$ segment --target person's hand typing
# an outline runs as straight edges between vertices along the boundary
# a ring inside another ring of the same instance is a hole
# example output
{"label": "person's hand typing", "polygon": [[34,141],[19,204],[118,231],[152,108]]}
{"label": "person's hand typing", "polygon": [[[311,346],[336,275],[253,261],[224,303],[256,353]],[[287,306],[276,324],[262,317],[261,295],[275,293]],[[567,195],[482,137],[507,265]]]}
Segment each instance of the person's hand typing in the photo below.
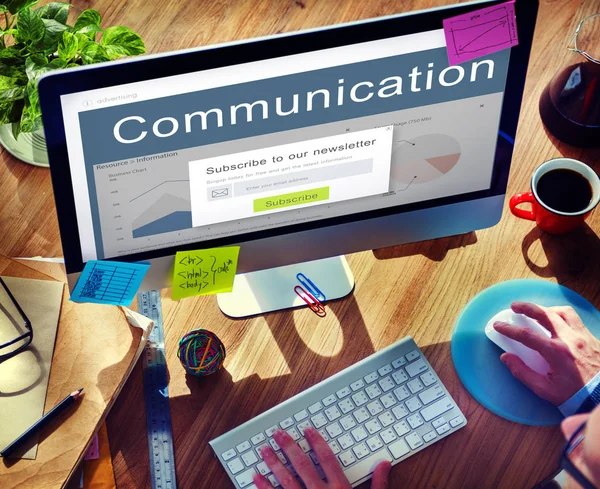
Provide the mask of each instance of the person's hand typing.
{"label": "person's hand typing", "polygon": [[569,307],[544,307],[530,303],[514,302],[511,306],[513,312],[523,314],[537,321],[552,334],[550,338],[524,328],[500,322],[493,323],[496,331],[540,353],[550,366],[550,371],[544,376],[532,370],[516,355],[509,353],[502,354],[500,358],[514,376],[540,397],[558,406],[570,398],[600,371],[600,340],[596,339],[585,326],[573,308]]}
{"label": "person's hand typing", "polygon": [[[304,432],[305,437],[314,452],[325,475],[327,482],[321,479],[316,468],[307,454],[293,440],[289,434],[283,431],[277,431],[273,437],[287,458],[291,463],[307,489],[351,489],[351,485],[345,475],[334,453],[315,428],[307,428]],[[302,489],[301,485],[293,475],[282,463],[271,447],[264,447],[261,452],[264,461],[275,476],[283,489]],[[385,460],[377,466],[373,474],[371,489],[387,489],[389,472],[392,465]],[[272,489],[273,485],[263,475],[258,474],[254,475],[254,483],[258,489]]]}

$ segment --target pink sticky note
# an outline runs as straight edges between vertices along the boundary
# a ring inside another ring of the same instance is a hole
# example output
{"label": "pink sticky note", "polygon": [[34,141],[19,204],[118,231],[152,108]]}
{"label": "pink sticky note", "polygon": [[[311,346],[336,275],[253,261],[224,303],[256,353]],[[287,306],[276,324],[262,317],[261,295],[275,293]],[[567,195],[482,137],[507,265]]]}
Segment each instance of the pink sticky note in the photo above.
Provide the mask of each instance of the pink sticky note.
{"label": "pink sticky note", "polygon": [[477,58],[517,45],[518,41],[514,5],[514,0],[505,3],[485,8],[443,20],[448,56],[450,65],[456,65]]}
{"label": "pink sticky note", "polygon": [[99,444],[98,435],[96,434],[93,439],[92,442],[85,455],[84,460],[95,460],[99,458]]}

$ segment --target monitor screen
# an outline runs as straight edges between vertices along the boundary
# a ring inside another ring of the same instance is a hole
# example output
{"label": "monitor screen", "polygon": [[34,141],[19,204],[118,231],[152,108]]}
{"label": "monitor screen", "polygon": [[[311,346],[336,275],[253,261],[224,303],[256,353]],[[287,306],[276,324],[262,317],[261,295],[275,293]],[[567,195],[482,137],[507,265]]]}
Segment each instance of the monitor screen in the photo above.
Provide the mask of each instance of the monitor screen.
{"label": "monitor screen", "polygon": [[160,76],[122,85],[111,79],[112,86],[60,95],[82,260],[158,255],[164,251],[238,241],[264,233],[283,233],[325,225],[340,219],[365,219],[377,212],[427,206],[469,198],[474,193],[493,190],[495,155],[511,49],[507,49],[455,66],[449,66],[443,29],[433,30],[239,63],[170,76]]}

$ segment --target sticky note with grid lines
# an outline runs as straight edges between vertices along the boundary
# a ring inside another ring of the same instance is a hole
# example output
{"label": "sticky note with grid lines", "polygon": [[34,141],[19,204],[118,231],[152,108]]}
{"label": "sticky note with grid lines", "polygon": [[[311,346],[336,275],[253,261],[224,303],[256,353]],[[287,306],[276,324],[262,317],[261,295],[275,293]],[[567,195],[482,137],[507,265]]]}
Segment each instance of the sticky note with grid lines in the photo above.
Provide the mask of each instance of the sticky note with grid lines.
{"label": "sticky note with grid lines", "polygon": [[135,296],[150,265],[146,263],[130,263],[92,260],[87,263],[69,299],[74,302],[85,302],[102,304],[119,305],[129,306]]}

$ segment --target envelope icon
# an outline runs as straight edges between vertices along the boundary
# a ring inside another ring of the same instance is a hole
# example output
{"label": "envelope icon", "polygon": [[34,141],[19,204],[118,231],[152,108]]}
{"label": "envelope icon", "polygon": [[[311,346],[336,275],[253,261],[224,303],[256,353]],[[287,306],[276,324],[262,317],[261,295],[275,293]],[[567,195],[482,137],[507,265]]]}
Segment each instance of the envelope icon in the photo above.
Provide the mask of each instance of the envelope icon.
{"label": "envelope icon", "polygon": [[212,198],[224,197],[228,196],[228,188],[222,188],[220,189],[213,189],[212,192]]}

